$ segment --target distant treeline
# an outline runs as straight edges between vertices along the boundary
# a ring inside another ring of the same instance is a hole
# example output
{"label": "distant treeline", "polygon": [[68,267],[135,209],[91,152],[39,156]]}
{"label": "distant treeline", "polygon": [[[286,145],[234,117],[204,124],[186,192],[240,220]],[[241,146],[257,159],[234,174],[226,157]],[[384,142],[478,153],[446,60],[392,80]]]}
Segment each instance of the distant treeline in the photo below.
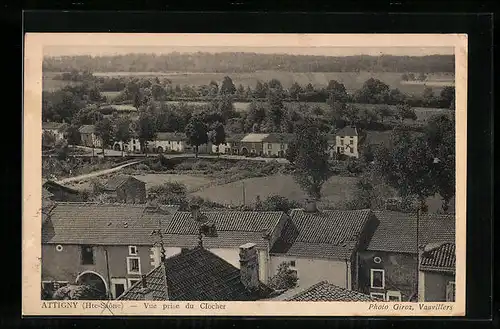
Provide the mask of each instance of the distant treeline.
{"label": "distant treeline", "polygon": [[273,70],[299,72],[358,72],[362,71],[383,72],[420,72],[424,73],[441,72],[455,72],[454,55],[404,56],[394,56],[390,55],[372,56],[364,55],[340,57],[277,54],[235,53],[205,53],[201,52],[189,54],[174,53],[160,55],[152,54],[133,54],[93,57],[88,55],[55,57],[45,57],[43,63],[43,70],[55,72],[66,72],[74,70],[97,72],[170,72],[174,71],[183,72],[230,73],[254,72],[261,70]]}

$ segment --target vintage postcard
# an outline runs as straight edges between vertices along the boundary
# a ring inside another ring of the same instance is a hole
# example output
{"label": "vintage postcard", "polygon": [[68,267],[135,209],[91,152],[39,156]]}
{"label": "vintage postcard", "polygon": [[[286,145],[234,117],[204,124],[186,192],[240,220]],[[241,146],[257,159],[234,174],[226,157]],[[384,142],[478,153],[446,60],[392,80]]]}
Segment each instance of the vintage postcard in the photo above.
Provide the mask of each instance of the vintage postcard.
{"label": "vintage postcard", "polygon": [[27,33],[25,37],[24,66],[23,219],[23,315],[296,316],[465,316],[466,254],[466,144],[467,36],[454,34],[350,34],[70,34]]}

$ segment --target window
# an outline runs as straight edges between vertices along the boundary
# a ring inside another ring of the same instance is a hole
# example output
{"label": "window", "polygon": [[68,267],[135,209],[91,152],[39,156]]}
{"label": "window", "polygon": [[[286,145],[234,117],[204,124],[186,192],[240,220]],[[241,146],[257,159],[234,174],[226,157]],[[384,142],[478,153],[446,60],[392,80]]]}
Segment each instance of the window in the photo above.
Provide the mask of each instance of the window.
{"label": "window", "polygon": [[371,269],[371,273],[370,278],[371,288],[382,289],[385,287],[385,271],[381,269]]}
{"label": "window", "polygon": [[340,139],[340,144],[343,145],[344,145],[344,140],[342,139]]}
{"label": "window", "polygon": [[382,301],[385,300],[385,297],[383,293],[370,293],[370,296],[374,298],[378,299]]}
{"label": "window", "polygon": [[281,144],[280,146],[283,151],[284,148],[284,144]]}
{"label": "window", "polygon": [[135,284],[141,280],[139,279],[128,279],[128,288],[132,287]]}
{"label": "window", "polygon": [[268,143],[268,149],[272,149],[272,144],[270,143]]}
{"label": "window", "polygon": [[387,301],[392,302],[398,301],[399,303],[401,300],[401,292],[399,291],[387,291]]}
{"label": "window", "polygon": [[137,247],[135,246],[129,246],[129,255],[134,256],[136,256],[138,251],[137,252]]}
{"label": "window", "polygon": [[127,280],[124,278],[112,278],[111,281],[112,287],[112,291],[111,291],[114,298],[118,298],[126,289],[127,284]]}
{"label": "window", "polygon": [[63,246],[61,245],[56,245],[56,251],[60,252],[61,251],[63,250]]}
{"label": "window", "polygon": [[272,151],[268,151],[268,155],[271,156],[272,155]]}
{"label": "window", "polygon": [[140,262],[140,258],[138,257],[127,257],[127,270],[128,274],[141,274]]}
{"label": "window", "polygon": [[350,153],[354,153],[354,152],[353,148],[350,148]]}
{"label": "window", "polygon": [[454,281],[449,281],[446,287],[446,301],[449,302],[454,302],[455,300],[455,289],[456,289]]}
{"label": "window", "polygon": [[289,261],[289,266],[291,267],[295,267],[296,266],[296,262],[294,259],[293,261]]}
{"label": "window", "polygon": [[[353,143],[354,141],[352,139],[349,142],[350,145],[353,145]],[[351,137],[352,138],[352,137]]]}
{"label": "window", "polygon": [[84,265],[93,265],[94,263],[94,256],[93,247],[91,246],[82,246],[81,249],[81,264]]}

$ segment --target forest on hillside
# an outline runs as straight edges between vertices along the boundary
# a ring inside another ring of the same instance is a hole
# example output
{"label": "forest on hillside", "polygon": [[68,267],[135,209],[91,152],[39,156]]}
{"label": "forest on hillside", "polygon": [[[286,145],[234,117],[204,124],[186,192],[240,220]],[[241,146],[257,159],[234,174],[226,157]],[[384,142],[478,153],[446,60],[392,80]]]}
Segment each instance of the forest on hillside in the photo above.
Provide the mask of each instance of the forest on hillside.
{"label": "forest on hillside", "polygon": [[252,72],[263,70],[271,70],[301,72],[358,72],[362,71],[381,72],[420,72],[424,73],[443,72],[453,73],[455,68],[453,55],[403,56],[394,56],[390,55],[372,56],[365,55],[338,57],[276,54],[238,53],[234,52],[220,53],[205,53],[201,52],[188,54],[176,52],[162,55],[150,54],[131,54],[95,57],[88,55],[53,57],[45,57],[43,63],[43,71],[66,72],[74,70],[96,72],[194,72],[227,73]]}

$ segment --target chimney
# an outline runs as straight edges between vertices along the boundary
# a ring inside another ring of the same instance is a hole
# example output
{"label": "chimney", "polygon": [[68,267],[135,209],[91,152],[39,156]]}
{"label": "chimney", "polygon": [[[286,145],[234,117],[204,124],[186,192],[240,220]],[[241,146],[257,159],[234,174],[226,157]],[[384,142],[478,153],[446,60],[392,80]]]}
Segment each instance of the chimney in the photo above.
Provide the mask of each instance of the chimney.
{"label": "chimney", "polygon": [[239,247],[240,251],[239,255],[240,257],[240,271],[241,281],[246,288],[251,291],[256,291],[259,287],[260,283],[259,278],[259,274],[258,253],[256,248],[256,244],[252,243],[247,243]]}
{"label": "chimney", "polygon": [[305,206],[304,209],[306,212],[313,213],[318,211],[317,207],[316,200],[311,198],[307,198],[305,202]]}
{"label": "chimney", "polygon": [[190,206],[190,210],[193,220],[198,222],[201,221],[201,217],[200,206],[195,204]]}

